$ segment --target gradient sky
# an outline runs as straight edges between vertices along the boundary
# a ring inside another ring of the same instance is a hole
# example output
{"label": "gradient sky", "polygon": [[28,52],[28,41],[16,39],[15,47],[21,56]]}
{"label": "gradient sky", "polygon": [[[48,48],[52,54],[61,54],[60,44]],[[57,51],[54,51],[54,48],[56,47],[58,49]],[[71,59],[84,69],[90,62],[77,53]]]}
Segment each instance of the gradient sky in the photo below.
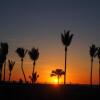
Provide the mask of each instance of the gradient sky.
{"label": "gradient sky", "polygon": [[[50,73],[53,69],[60,68],[64,68],[64,47],[61,42],[61,36],[60,36],[64,29],[69,30],[74,34],[74,37],[68,51],[68,57],[67,66],[68,64],[67,73],[67,82],[76,83],[89,83],[90,71],[90,65],[89,46],[93,43],[97,45],[95,46],[100,46],[100,0],[0,0],[0,42],[8,42],[9,46],[9,53],[7,57],[9,59],[13,59],[16,61],[16,65],[12,73],[12,80],[19,80],[19,78],[23,78],[23,77],[20,66],[20,60],[18,56],[15,52],[16,48],[19,47],[23,47],[27,49],[31,49],[33,47],[39,48],[40,54],[40,56],[36,64],[36,70],[39,74],[40,76],[38,80],[38,82],[43,82],[47,83],[49,82],[53,82],[53,78],[50,78]],[[32,71],[32,61],[30,60],[28,54],[25,58],[24,63],[24,67],[25,73],[27,77],[27,80],[29,80],[28,78]],[[93,74],[93,81],[94,83],[98,83],[98,59],[96,58],[94,63]],[[6,75],[6,79],[8,79],[8,71]]]}

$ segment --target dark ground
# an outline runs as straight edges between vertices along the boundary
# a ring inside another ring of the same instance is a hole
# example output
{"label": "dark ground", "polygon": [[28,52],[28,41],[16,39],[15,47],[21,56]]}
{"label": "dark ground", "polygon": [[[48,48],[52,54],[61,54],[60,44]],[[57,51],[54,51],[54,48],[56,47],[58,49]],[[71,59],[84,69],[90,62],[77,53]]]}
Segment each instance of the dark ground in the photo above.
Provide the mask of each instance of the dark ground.
{"label": "dark ground", "polygon": [[0,83],[0,100],[100,100],[100,87],[95,85],[91,87],[88,85],[62,85],[56,86],[58,85],[42,84],[38,84],[32,85],[26,84],[10,83]]}

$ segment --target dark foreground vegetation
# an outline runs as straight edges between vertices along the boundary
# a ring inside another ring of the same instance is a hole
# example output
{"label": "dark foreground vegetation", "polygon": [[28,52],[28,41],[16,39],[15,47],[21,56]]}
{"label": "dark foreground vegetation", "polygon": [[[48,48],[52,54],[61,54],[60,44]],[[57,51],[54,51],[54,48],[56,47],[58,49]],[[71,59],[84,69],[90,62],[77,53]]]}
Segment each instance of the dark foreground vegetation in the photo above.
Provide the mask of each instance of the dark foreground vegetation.
{"label": "dark foreground vegetation", "polygon": [[29,84],[13,83],[6,83],[2,82],[1,84],[0,82],[0,100],[100,100],[100,87],[95,85],[92,86],[92,87],[88,85],[58,85],[42,84],[37,84],[33,85]]}

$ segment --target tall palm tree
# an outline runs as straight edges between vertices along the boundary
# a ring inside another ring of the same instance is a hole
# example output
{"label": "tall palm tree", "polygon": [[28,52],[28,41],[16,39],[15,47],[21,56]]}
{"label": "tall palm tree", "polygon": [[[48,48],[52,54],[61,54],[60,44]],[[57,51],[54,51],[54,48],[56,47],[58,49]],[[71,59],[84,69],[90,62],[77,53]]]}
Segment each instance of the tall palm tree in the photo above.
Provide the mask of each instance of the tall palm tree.
{"label": "tall palm tree", "polygon": [[15,64],[15,61],[9,60],[8,61],[9,73],[9,80],[10,82],[11,74],[11,73]]}
{"label": "tall palm tree", "polygon": [[21,59],[21,68],[24,76],[25,82],[27,82],[26,79],[26,78],[23,68],[23,61],[25,56],[27,52],[28,51],[23,48],[18,48],[17,47],[16,52]]}
{"label": "tall palm tree", "polygon": [[50,76],[52,77],[53,76],[57,76],[58,80],[58,85],[59,83],[59,78],[66,73],[61,69],[57,69],[52,71]]}
{"label": "tall palm tree", "polygon": [[90,50],[89,51],[91,59],[91,65],[90,78],[90,83],[92,87],[92,73],[93,65],[93,61],[94,59],[92,58],[96,57],[96,53],[98,49],[97,47],[96,49],[96,47],[93,43],[91,47],[90,45]]}
{"label": "tall palm tree", "polygon": [[8,43],[4,42],[1,42],[1,48],[4,56],[5,56],[4,69],[4,76],[3,80],[5,81],[5,74],[6,62],[6,57],[8,53]]}
{"label": "tall palm tree", "polygon": [[100,84],[100,46],[98,49],[98,53],[97,53],[99,61],[99,86]]}
{"label": "tall palm tree", "polygon": [[30,57],[33,62],[33,72],[34,74],[36,61],[39,57],[39,53],[38,49],[32,48],[30,52],[29,50],[29,53],[28,53]]}
{"label": "tall palm tree", "polygon": [[66,65],[67,55],[68,47],[71,43],[73,36],[73,34],[70,34],[70,31],[68,29],[67,33],[64,29],[64,33],[61,33],[61,38],[62,42],[65,47],[65,67],[64,72],[65,70],[64,81],[64,85],[66,82]]}
{"label": "tall palm tree", "polygon": [[2,79],[2,73],[3,63],[4,63],[6,58],[3,53],[2,49],[0,47],[0,82]]}

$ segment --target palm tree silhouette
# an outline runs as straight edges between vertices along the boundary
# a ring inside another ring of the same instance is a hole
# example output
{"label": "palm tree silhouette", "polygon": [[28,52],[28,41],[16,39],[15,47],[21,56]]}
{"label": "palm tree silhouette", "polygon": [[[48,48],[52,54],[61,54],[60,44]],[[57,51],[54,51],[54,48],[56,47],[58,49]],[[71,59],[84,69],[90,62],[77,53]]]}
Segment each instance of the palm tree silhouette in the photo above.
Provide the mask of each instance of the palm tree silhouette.
{"label": "palm tree silhouette", "polygon": [[3,80],[5,81],[5,74],[6,62],[6,57],[8,53],[8,43],[4,42],[5,43],[1,42],[1,48],[4,56],[5,56],[4,69],[4,76]]}
{"label": "palm tree silhouette", "polygon": [[36,61],[39,57],[39,53],[38,49],[32,48],[30,52],[29,50],[29,53],[28,53],[30,57],[33,62],[33,74],[35,71],[35,67]]}
{"label": "palm tree silhouette", "polygon": [[58,85],[59,83],[59,78],[66,73],[61,69],[57,69],[52,71],[50,76],[52,77],[53,76],[57,76],[58,80]]}
{"label": "palm tree silhouette", "polygon": [[32,83],[35,83],[37,80],[39,76],[39,73],[38,75],[36,71],[34,74],[33,72],[31,77],[30,75],[29,77]]}
{"label": "palm tree silhouette", "polygon": [[0,47],[0,82],[2,79],[2,73],[3,63],[4,63],[6,58],[4,54],[3,53],[2,49]]}
{"label": "palm tree silhouette", "polygon": [[62,42],[65,47],[65,70],[64,68],[65,72],[64,79],[64,85],[66,82],[66,65],[67,55],[68,47],[70,44],[72,40],[73,36],[73,34],[70,34],[70,32],[68,29],[67,33],[64,29],[64,33],[65,34],[61,33],[61,38]]}
{"label": "palm tree silhouette", "polygon": [[8,61],[9,73],[9,80],[10,82],[11,74],[11,73],[15,64],[15,61],[9,60]]}
{"label": "palm tree silhouette", "polygon": [[92,87],[92,73],[93,65],[93,61],[94,59],[92,58],[96,57],[97,54],[96,53],[98,49],[97,47],[96,49],[96,47],[93,43],[91,47],[90,45],[90,50],[89,51],[91,59],[91,65],[90,78],[90,83]]}
{"label": "palm tree silhouette", "polygon": [[16,52],[21,59],[21,68],[24,76],[25,82],[27,82],[26,79],[26,78],[23,68],[23,61],[25,56],[27,52],[28,51],[23,48],[18,48],[17,47]]}
{"label": "palm tree silhouette", "polygon": [[99,86],[100,84],[100,46],[98,49],[98,54],[97,52],[99,63]]}

